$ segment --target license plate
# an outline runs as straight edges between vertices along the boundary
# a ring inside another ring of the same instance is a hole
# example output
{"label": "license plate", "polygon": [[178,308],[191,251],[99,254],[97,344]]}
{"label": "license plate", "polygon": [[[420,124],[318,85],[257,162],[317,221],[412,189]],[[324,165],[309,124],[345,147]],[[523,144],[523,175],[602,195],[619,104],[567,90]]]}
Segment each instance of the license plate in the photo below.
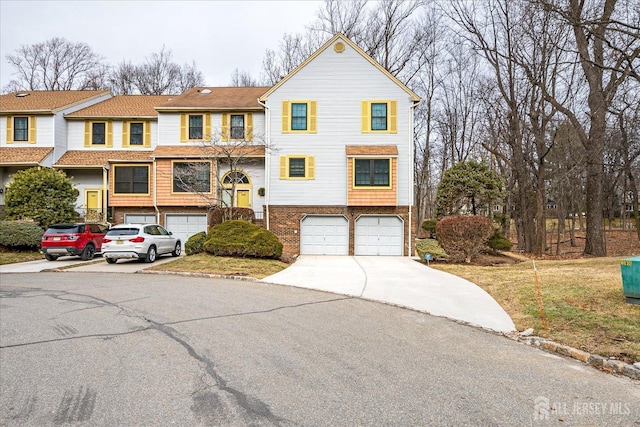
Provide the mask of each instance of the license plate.
{"label": "license plate", "polygon": [[53,240],[56,241],[60,241],[61,239],[61,237],[54,237]]}
{"label": "license plate", "polygon": [[123,244],[123,240],[116,240],[116,244]]}

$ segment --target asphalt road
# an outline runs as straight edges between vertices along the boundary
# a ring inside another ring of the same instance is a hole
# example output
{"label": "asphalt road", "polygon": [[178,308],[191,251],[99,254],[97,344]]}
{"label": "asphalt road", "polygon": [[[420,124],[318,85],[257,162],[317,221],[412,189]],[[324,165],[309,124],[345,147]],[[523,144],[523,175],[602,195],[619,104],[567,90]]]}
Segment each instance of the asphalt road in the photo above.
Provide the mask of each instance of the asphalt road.
{"label": "asphalt road", "polygon": [[640,384],[627,378],[605,374],[579,362],[543,352],[501,336],[436,317],[378,303],[302,289],[251,282],[154,274],[88,273],[73,271],[0,275],[0,426],[88,425],[93,426],[311,425],[536,426],[551,425],[640,426]]}

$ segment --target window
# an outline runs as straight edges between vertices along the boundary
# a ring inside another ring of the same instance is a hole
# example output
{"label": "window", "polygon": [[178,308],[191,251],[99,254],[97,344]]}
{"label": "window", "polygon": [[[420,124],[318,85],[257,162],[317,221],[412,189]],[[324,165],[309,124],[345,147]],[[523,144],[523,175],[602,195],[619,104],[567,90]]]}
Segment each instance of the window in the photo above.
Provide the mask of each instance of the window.
{"label": "window", "polygon": [[314,157],[298,155],[294,155],[290,156],[280,156],[280,179],[290,179],[311,180],[315,179],[315,166]]}
{"label": "window", "polygon": [[19,142],[23,142],[36,143],[36,116],[6,116],[6,143]]}
{"label": "window", "polygon": [[211,136],[211,114],[207,113],[202,113],[198,114],[180,114],[180,138],[181,142],[197,141],[201,141]]}
{"label": "window", "polygon": [[206,193],[210,192],[210,168],[211,166],[209,162],[173,162],[173,192]]}
{"label": "window", "polygon": [[390,101],[383,100],[379,101],[362,101],[362,133],[378,133],[397,133],[397,101],[390,100]]}
{"label": "window", "polygon": [[85,137],[84,144],[86,147],[97,146],[103,146],[112,147],[112,135],[113,121],[85,121]]}
{"label": "window", "polygon": [[130,136],[129,145],[144,145],[144,124],[140,122],[131,122],[130,125]]}
{"label": "window", "polygon": [[316,133],[316,119],[317,101],[283,101],[282,106],[282,132],[285,133],[295,132],[306,133]]}
{"label": "window", "polygon": [[289,158],[289,177],[293,178],[294,177],[298,178],[305,177],[305,158]]}
{"label": "window", "polygon": [[97,122],[92,124],[92,139],[91,141],[92,145],[105,145],[106,141],[105,136],[105,122]]}
{"label": "window", "polygon": [[291,120],[291,130],[307,130],[307,103],[292,103],[291,106],[292,119]]}
{"label": "window", "polygon": [[244,132],[245,128],[244,119],[244,115],[238,115],[232,114],[230,117],[230,133],[231,139],[244,139]]}
{"label": "window", "polygon": [[114,166],[114,194],[149,194],[149,166]]}
{"label": "window", "polygon": [[371,130],[376,131],[387,131],[387,103],[371,103]]}
{"label": "window", "polygon": [[28,141],[29,132],[28,121],[29,123],[28,117],[14,117],[14,134],[13,141]]}
{"label": "window", "polygon": [[386,187],[390,186],[390,159],[355,159],[355,187]]}
{"label": "window", "polygon": [[189,127],[188,134],[190,140],[201,139],[203,138],[203,119],[202,115],[189,115]]}
{"label": "window", "polygon": [[242,172],[238,171],[231,171],[226,174],[223,179],[223,184],[227,185],[227,184],[231,185],[236,184],[250,184],[249,178]]}

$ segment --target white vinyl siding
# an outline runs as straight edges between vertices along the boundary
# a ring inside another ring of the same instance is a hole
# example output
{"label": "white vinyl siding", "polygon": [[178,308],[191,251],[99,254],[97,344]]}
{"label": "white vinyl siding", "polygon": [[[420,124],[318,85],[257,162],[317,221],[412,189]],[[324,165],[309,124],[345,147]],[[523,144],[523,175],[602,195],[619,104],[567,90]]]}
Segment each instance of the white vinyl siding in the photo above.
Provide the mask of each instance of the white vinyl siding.
{"label": "white vinyl siding", "polygon": [[[330,46],[311,61],[269,96],[267,102],[270,113],[271,144],[278,149],[271,152],[270,183],[270,205],[329,205],[338,206],[347,204],[347,157],[345,151],[345,145],[394,145],[398,147],[397,168],[397,205],[411,204],[412,168],[410,161],[412,150],[409,114],[412,104],[409,94],[376,67],[349,47],[343,53],[337,54]],[[393,100],[397,102],[397,133],[362,133],[362,102],[367,100]],[[282,133],[282,101],[309,99],[317,102],[316,133]],[[279,157],[300,154],[315,157],[315,180],[280,180]]]}
{"label": "white vinyl siding", "polygon": [[[200,145],[203,143],[197,141],[181,142],[181,126],[180,119],[181,115],[178,113],[167,113],[159,112],[157,125],[161,130],[157,136],[157,144],[161,146],[174,146],[179,144],[183,146],[188,145]],[[253,141],[258,144],[264,142],[265,134],[265,123],[264,112],[260,111],[252,111],[253,131]],[[211,133],[216,141],[220,141],[222,133],[222,113],[211,113]]]}

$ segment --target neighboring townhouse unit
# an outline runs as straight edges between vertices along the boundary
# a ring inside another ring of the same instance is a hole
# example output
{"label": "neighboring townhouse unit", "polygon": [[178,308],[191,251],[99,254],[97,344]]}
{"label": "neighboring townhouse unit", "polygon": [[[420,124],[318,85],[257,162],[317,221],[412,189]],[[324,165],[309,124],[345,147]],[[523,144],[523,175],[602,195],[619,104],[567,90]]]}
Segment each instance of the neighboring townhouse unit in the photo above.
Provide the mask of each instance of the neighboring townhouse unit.
{"label": "neighboring townhouse unit", "polygon": [[[258,103],[258,98],[269,89],[265,87],[196,87],[172,98],[166,103],[157,107],[159,132],[158,147],[153,151],[155,188],[153,194],[153,206],[167,228],[181,235],[190,235],[207,230],[208,216],[211,210],[217,206],[252,208],[258,218],[262,218],[265,195],[265,132],[264,107]],[[126,210],[120,204],[115,216],[116,221],[128,219],[127,212],[134,210],[133,205]],[[124,216],[117,212],[125,212]]]}
{"label": "neighboring townhouse unit", "polygon": [[[70,176],[79,192],[77,208],[83,218],[89,221],[113,221],[109,209],[122,203],[124,187],[130,188],[141,175],[150,177],[153,164],[151,153],[157,144],[158,127],[156,106],[165,102],[171,97],[167,96],[120,95],[66,115],[68,134],[67,150],[53,166],[63,170]],[[133,204],[140,209],[146,209],[153,215],[153,205],[151,201],[149,187],[144,187],[145,196],[136,198],[132,201],[128,190],[125,196],[127,206]],[[113,182],[120,182],[117,186]]]}
{"label": "neighboring townhouse unit", "polygon": [[357,45],[341,34],[337,34],[259,99],[266,105],[268,145],[270,149],[267,156],[267,197],[265,205],[265,222],[267,227],[279,237],[289,252],[307,254],[410,255],[413,238],[413,109],[421,99],[362,51]]}
{"label": "neighboring townhouse unit", "polygon": [[112,96],[109,91],[19,91],[0,96],[0,205],[4,205],[4,189],[11,180],[11,175],[20,170],[36,166],[51,166],[67,151],[67,124],[64,115],[105,100]]}

